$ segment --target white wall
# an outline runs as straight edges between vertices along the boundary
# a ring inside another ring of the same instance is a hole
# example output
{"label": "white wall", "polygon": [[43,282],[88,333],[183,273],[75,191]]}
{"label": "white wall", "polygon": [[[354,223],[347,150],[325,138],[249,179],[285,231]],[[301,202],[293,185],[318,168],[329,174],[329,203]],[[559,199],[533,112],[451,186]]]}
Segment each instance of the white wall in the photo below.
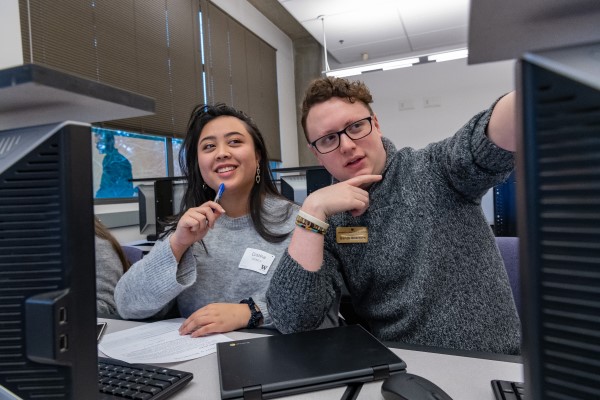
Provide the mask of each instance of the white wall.
{"label": "white wall", "polygon": [[[394,70],[374,72],[350,78],[362,80],[371,90],[374,101],[372,107],[379,120],[383,135],[391,139],[398,148],[405,147],[421,148],[432,142],[440,140],[452,135],[476,113],[487,108],[500,96],[514,89],[515,61],[507,61],[474,65],[467,65],[466,59],[434,63]],[[494,222],[493,196],[491,189],[482,200],[482,207],[489,224]]]}
{"label": "white wall", "polygon": [[3,69],[23,64],[23,57],[21,37],[18,0],[1,0],[0,5],[0,69]]}
{"label": "white wall", "polygon": [[[500,96],[514,89],[514,61],[510,61],[473,65],[467,65],[466,59],[432,63],[394,70],[373,72],[350,78],[362,80],[371,90],[374,100],[372,106],[379,120],[383,134],[394,142],[397,147],[408,147],[420,148],[430,143],[452,135],[477,112],[487,108]],[[425,101],[439,106],[425,107]],[[401,102],[405,107],[404,111],[400,109]]]}
{"label": "white wall", "polygon": [[245,0],[212,0],[212,2],[270,45],[276,49],[277,77],[279,104],[279,115],[281,138],[281,151],[283,167],[295,167],[299,165],[298,156],[297,131],[296,124],[296,108],[294,78],[294,68],[293,45],[291,39],[280,30],[263,15]]}

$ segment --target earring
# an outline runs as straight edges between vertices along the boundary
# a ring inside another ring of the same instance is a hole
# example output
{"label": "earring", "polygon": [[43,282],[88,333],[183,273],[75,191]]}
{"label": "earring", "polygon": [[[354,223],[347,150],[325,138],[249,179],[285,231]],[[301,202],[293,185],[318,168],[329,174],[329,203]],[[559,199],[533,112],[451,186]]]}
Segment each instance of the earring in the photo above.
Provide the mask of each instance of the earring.
{"label": "earring", "polygon": [[203,183],[202,185],[202,189],[205,190],[207,189],[206,183]]}
{"label": "earring", "polygon": [[256,181],[256,184],[259,184],[261,179],[260,174],[260,166],[257,166],[255,181]]}

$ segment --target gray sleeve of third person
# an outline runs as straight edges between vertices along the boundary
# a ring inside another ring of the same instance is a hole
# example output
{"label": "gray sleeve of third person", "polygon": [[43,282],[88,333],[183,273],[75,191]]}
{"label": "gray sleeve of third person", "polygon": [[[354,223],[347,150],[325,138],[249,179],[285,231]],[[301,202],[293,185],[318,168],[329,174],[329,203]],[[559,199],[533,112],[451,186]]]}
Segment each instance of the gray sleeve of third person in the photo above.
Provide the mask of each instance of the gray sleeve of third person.
{"label": "gray sleeve of third person", "polygon": [[160,313],[172,303],[182,291],[191,286],[196,281],[196,266],[195,259],[190,249],[185,252],[178,265],[170,247],[169,240],[156,242],[150,253],[134,264],[120,279],[115,289],[115,299],[119,315],[126,319],[142,319],[152,317]]}

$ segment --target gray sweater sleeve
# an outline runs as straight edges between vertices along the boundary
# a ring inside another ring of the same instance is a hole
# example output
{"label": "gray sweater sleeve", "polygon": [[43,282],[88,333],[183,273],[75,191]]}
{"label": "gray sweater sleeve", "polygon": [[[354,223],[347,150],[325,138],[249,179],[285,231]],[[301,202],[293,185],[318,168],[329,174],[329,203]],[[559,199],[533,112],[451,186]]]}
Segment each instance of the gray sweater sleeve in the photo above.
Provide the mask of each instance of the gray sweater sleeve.
{"label": "gray sweater sleeve", "polygon": [[196,279],[196,265],[192,253],[189,249],[185,252],[178,265],[170,247],[168,239],[156,242],[149,254],[148,254],[130,268],[119,281],[115,289],[115,298],[117,309],[121,317],[128,319],[142,319],[151,317],[161,313],[172,304],[173,300],[184,290],[192,285]]}
{"label": "gray sweater sleeve", "polygon": [[96,283],[97,313],[109,315],[117,315],[117,311],[114,296],[115,285],[123,274],[123,267],[119,257],[109,241],[96,236],[95,240],[96,262]]}
{"label": "gray sweater sleeve", "polygon": [[[267,303],[275,327],[282,333],[288,333],[311,330],[321,327],[337,326],[337,312],[341,296],[342,278],[337,269],[338,263],[334,256],[325,250],[325,259],[322,268],[316,272],[307,271],[295,260],[286,251],[283,255],[277,270],[276,270],[266,295]],[[327,235],[331,236],[334,230],[330,229]]]}
{"label": "gray sweater sleeve", "polygon": [[479,203],[483,195],[492,187],[504,181],[514,167],[514,154],[495,145],[486,135],[486,130],[493,110],[493,106],[487,110],[481,112],[472,118],[453,136],[427,146],[423,154],[428,154],[431,159],[429,164],[438,167],[443,180],[449,184],[455,191],[470,201]]}

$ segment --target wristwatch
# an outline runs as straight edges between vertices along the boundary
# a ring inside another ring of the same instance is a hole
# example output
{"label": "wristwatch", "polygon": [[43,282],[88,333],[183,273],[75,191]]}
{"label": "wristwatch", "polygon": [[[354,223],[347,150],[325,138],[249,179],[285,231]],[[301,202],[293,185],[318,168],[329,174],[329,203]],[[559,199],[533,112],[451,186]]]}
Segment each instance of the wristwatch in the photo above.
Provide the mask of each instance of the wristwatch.
{"label": "wristwatch", "polygon": [[262,313],[251,297],[250,298],[241,300],[239,304],[248,304],[251,314],[247,327],[248,328],[254,328],[258,327],[260,321],[263,317]]}

